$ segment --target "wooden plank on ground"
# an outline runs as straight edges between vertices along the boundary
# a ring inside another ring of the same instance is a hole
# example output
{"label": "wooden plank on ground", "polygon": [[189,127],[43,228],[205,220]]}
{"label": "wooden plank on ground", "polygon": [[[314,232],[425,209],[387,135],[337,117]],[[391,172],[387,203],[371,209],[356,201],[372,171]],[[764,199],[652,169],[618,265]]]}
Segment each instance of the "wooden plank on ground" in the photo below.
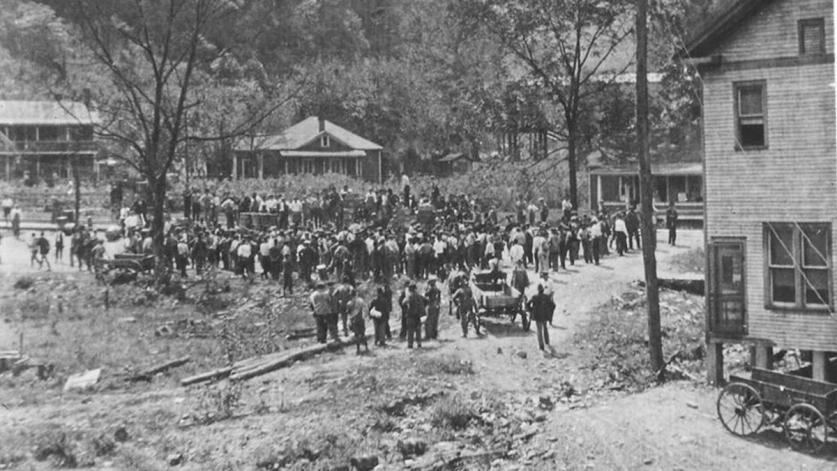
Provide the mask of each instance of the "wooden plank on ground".
{"label": "wooden plank on ground", "polygon": [[154,366],[126,379],[129,381],[150,381],[153,376],[169,369],[184,365],[190,361],[190,357],[189,356],[170,361]]}
{"label": "wooden plank on ground", "polygon": [[225,367],[185,378],[181,379],[181,386],[187,386],[203,382],[221,379],[228,377],[233,370],[233,367]]}
{"label": "wooden plank on ground", "polygon": [[318,344],[290,351],[286,351],[281,354],[268,359],[261,363],[241,370],[235,370],[230,374],[230,379],[234,381],[241,381],[265,374],[286,367],[295,362],[329,351],[339,350],[344,347],[354,345],[358,343],[357,339],[353,338],[346,341],[340,342],[333,342],[326,344]]}

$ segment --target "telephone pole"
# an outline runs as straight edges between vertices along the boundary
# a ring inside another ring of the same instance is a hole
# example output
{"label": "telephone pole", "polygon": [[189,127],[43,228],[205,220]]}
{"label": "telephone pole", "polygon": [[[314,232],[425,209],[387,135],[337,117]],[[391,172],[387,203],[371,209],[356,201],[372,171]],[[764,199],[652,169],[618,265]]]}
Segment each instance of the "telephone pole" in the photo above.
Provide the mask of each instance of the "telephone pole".
{"label": "telephone pole", "polygon": [[653,180],[651,172],[649,145],[649,124],[648,113],[649,105],[647,75],[647,49],[648,37],[647,18],[648,0],[637,0],[636,27],[636,99],[637,141],[639,154],[641,234],[647,299],[649,347],[652,370],[658,372],[661,378],[663,366],[659,296],[655,254],[656,242],[656,233],[653,200]]}

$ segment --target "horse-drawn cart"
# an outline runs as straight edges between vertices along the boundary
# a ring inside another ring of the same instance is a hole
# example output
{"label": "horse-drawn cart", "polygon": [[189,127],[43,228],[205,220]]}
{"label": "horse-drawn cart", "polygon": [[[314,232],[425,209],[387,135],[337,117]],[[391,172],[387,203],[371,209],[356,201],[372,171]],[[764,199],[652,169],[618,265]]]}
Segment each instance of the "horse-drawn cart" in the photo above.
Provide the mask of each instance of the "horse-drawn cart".
{"label": "horse-drawn cart", "polygon": [[750,378],[731,376],[730,381],[721,392],[717,401],[717,412],[722,423],[729,432],[739,436],[747,436],[757,433],[763,426],[781,426],[787,440],[793,448],[814,453],[819,452],[828,442],[829,434],[837,432],[837,384],[819,381],[799,376],[754,367]]}
{"label": "horse-drawn cart", "polygon": [[523,330],[529,330],[530,320],[525,311],[525,301],[521,293],[507,283],[505,273],[503,272],[482,271],[471,274],[470,286],[479,312],[483,315],[491,317],[498,317],[502,315],[510,315],[513,323],[517,315],[521,316]]}

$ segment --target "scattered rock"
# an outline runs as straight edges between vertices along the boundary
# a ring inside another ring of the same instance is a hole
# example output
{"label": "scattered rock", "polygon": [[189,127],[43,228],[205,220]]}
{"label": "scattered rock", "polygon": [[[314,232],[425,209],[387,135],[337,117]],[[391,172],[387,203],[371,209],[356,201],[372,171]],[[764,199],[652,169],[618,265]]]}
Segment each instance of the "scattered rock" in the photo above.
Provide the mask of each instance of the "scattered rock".
{"label": "scattered rock", "polygon": [[646,465],[652,465],[654,463],[654,459],[653,458],[649,458],[643,461],[645,462],[642,462]]}
{"label": "scattered rock", "polygon": [[63,389],[64,391],[77,390],[83,390],[95,385],[98,381],[102,371],[100,367],[99,369],[90,370],[83,373],[72,375],[68,378]]}
{"label": "scattered rock", "polygon": [[527,354],[525,351],[518,351],[516,354],[519,358],[524,359],[526,359],[528,355]]}
{"label": "scattered rock", "polygon": [[547,415],[543,413],[541,413],[535,415],[533,420],[535,421],[533,422],[545,422],[547,419]]}
{"label": "scattered rock", "polygon": [[498,347],[497,350],[497,354],[502,354],[503,352],[502,348]]}
{"label": "scattered rock", "polygon": [[114,434],[114,439],[118,442],[125,442],[129,440],[129,435],[125,427],[124,426],[120,426],[115,429]]}
{"label": "scattered rock", "polygon": [[350,462],[352,467],[359,471],[370,471],[376,467],[379,463],[379,460],[377,456],[357,456],[351,458]]}
{"label": "scattered rock", "polygon": [[166,459],[167,463],[171,466],[178,466],[182,464],[184,460],[183,454],[181,453],[173,453],[168,455]]}
{"label": "scattered rock", "polygon": [[427,450],[427,443],[417,438],[409,438],[404,440],[399,440],[397,444],[397,448],[404,458],[423,455]]}
{"label": "scattered rock", "polygon": [[552,410],[554,407],[554,403],[550,397],[545,395],[543,395],[539,397],[539,406],[541,409],[548,410]]}
{"label": "scattered rock", "polygon": [[695,403],[690,401],[686,403],[687,407],[694,409],[698,409],[698,404]]}

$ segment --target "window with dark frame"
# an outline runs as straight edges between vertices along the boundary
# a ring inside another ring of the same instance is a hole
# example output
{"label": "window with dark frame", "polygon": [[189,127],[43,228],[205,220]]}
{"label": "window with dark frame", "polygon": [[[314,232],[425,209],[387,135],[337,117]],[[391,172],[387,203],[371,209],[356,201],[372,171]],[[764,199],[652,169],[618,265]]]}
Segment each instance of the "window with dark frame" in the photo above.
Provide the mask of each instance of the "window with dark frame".
{"label": "window with dark frame", "polygon": [[790,308],[816,310],[824,310],[832,307],[831,294],[831,223],[765,223],[764,227],[766,246],[766,268],[767,306],[775,308]]}
{"label": "window with dark frame", "polygon": [[330,145],[330,139],[328,135],[324,135],[322,136],[321,137],[321,147],[329,147]]}
{"label": "window with dark frame", "polygon": [[758,82],[734,83],[736,139],[736,149],[742,150],[755,149],[762,149],[767,147],[766,82]]}
{"label": "window with dark frame", "polygon": [[800,55],[812,55],[825,53],[825,23],[824,18],[816,18],[814,19],[804,19],[799,21],[799,51]]}

